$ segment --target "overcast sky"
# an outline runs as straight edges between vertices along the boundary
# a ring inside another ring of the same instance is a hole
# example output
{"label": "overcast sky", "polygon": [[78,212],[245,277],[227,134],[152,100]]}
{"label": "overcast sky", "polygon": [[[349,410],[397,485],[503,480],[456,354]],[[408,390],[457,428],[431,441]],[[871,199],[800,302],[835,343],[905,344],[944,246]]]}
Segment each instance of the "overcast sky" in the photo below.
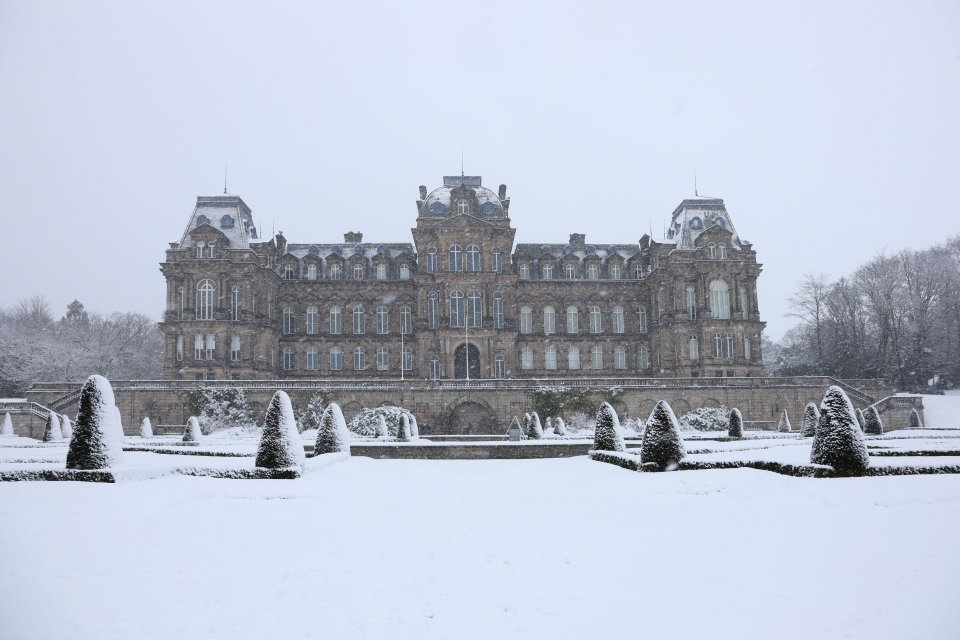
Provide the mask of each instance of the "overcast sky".
{"label": "overcast sky", "polygon": [[359,230],[368,241],[410,241],[418,185],[440,186],[442,175],[459,173],[462,150],[467,174],[482,175],[486,186],[506,183],[518,242],[564,242],[570,232],[585,232],[589,243],[635,242],[652,227],[658,240],[675,205],[692,194],[695,169],[701,194],[724,198],[740,236],[754,244],[764,268],[759,287],[760,310],[774,339],[791,326],[786,299],[806,272],[845,275],[879,251],[927,247],[960,232],[960,2],[801,2],[773,8],[771,3],[507,2],[168,3],[0,1],[0,306],[37,293],[46,295],[59,316],[74,297],[94,311],[135,310],[160,319],[165,285],[158,268],[168,242],[179,240],[197,196],[222,193],[224,165],[229,164],[229,191],[242,195],[267,233],[274,226],[294,242],[340,242],[344,231]]}

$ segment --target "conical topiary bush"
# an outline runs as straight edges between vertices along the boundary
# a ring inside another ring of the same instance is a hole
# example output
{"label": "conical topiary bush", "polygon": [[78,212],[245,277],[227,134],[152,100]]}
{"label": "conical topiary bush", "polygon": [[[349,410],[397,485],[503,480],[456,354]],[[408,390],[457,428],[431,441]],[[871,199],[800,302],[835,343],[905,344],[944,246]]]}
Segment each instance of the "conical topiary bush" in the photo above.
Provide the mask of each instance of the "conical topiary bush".
{"label": "conical topiary bush", "polygon": [[73,429],[72,423],[67,415],[60,415],[60,425],[62,438],[68,442],[72,437]]}
{"label": "conical topiary bush", "polygon": [[523,417],[522,428],[526,437],[531,437],[532,423],[532,417],[530,413],[525,413]]}
{"label": "conical topiary bush", "polygon": [[387,438],[389,435],[389,428],[387,424],[385,416],[381,413],[378,417],[378,421],[376,425],[376,438]]}
{"label": "conical topiary bush", "polygon": [[144,417],[140,426],[139,433],[140,437],[145,438],[153,438],[152,424],[149,417]]}
{"label": "conical topiary bush", "polygon": [[607,451],[615,451],[620,452],[625,451],[625,447],[621,428],[618,417],[612,406],[605,401],[600,407],[597,414],[596,419],[594,450]]}
{"label": "conical topiary bush", "polygon": [[182,439],[183,442],[200,442],[202,435],[198,420],[195,416],[191,416],[188,420]]}
{"label": "conical topiary bush", "polygon": [[869,467],[870,462],[863,433],[857,424],[853,406],[845,392],[839,386],[830,386],[820,405],[821,415],[811,449],[811,463],[831,466],[840,475],[858,475]]}
{"label": "conical topiary bush", "polygon": [[864,421],[864,433],[870,435],[882,435],[884,432],[883,424],[880,416],[875,407],[871,405],[866,408],[863,413]]}
{"label": "conical topiary bush", "polygon": [[346,424],[342,411],[337,403],[331,402],[323,412],[318,429],[313,456],[331,453],[350,452],[350,440],[351,436]]}
{"label": "conical topiary bush", "polygon": [[733,408],[730,413],[728,424],[728,436],[734,438],[741,438],[743,435],[743,421],[741,413],[738,408]]}
{"label": "conical topiary bush", "polygon": [[554,425],[554,429],[555,433],[559,436],[566,436],[567,432],[564,419],[558,416],[556,420]]}
{"label": "conical topiary bush", "polygon": [[47,418],[43,438],[43,442],[57,442],[62,440],[62,434],[60,426],[59,416],[53,412],[49,412]]}
{"label": "conical topiary bush", "polygon": [[537,412],[533,412],[531,415],[530,428],[528,435],[531,439],[542,439],[544,434],[540,418]]}
{"label": "conical topiary bush", "polygon": [[815,403],[811,402],[806,405],[800,432],[800,437],[813,437],[816,431],[816,427],[819,420],[820,414]]}
{"label": "conical topiary bush", "polygon": [[82,470],[106,469],[118,466],[122,463],[122,425],[117,423],[114,394],[111,386],[107,379],[97,374],[88,378],[81,389],[77,419],[70,443],[66,460],[66,468]]}
{"label": "conical topiary bush", "polygon": [[665,401],[661,400],[656,404],[647,421],[641,446],[641,463],[654,463],[662,470],[667,470],[681,461],[687,455],[677,419],[670,405]]}
{"label": "conical topiary bush", "polygon": [[419,438],[419,430],[417,420],[415,414],[409,413],[410,422],[411,438],[415,440]]}
{"label": "conical topiary bush", "polygon": [[858,425],[861,431],[865,431],[865,421],[863,412],[859,409],[855,409],[855,418]]}
{"label": "conical topiary bush", "polygon": [[778,424],[778,432],[790,432],[792,428],[787,411],[788,410],[784,409],[780,417]]}
{"label": "conical topiary bush", "polygon": [[397,441],[406,442],[410,440],[410,430],[408,414],[402,413],[398,422],[398,430]]}
{"label": "conical topiary bush", "polygon": [[303,468],[305,459],[304,449],[297,429],[296,422],[289,396],[283,391],[278,390],[274,395],[267,409],[264,421],[264,425],[254,465],[259,468],[276,469]]}
{"label": "conical topiary bush", "polygon": [[9,436],[14,436],[15,432],[13,426],[11,417],[9,413],[5,413],[2,423],[0,426],[0,435]]}

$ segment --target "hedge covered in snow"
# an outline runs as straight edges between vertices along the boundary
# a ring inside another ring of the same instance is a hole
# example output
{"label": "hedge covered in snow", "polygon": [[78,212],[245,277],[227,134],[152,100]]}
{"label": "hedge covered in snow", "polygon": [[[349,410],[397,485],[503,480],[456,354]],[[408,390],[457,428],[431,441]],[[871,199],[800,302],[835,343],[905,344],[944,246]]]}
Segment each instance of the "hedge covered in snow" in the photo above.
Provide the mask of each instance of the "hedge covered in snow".
{"label": "hedge covered in snow", "polygon": [[686,431],[723,431],[728,430],[730,410],[726,407],[721,405],[720,407],[701,407],[682,415],[678,421],[680,428]]}
{"label": "hedge covered in snow", "polygon": [[661,400],[656,404],[647,421],[641,446],[641,463],[653,463],[663,470],[669,469],[681,461],[686,455],[685,447],[678,422],[672,409],[666,401]]}
{"label": "hedge covered in snow", "polygon": [[42,442],[57,442],[63,440],[60,424],[59,415],[51,411],[48,413]]}
{"label": "hedge covered in snow", "polygon": [[331,402],[323,412],[317,431],[317,436],[313,456],[323,455],[327,453],[350,452],[350,432],[347,427],[342,411],[337,403]]}
{"label": "hedge covered in snow", "polygon": [[144,418],[140,426],[139,433],[140,437],[145,438],[152,438],[153,436],[152,424],[148,416]]}
{"label": "hedge covered in snow", "polygon": [[735,438],[741,438],[743,435],[743,422],[741,413],[738,408],[733,408],[730,413],[728,425],[728,437]]}
{"label": "hedge covered in snow", "polygon": [[77,419],[66,460],[66,469],[85,470],[107,469],[120,465],[122,461],[123,430],[115,404],[115,399],[112,387],[107,379],[97,374],[88,378],[81,389]]}
{"label": "hedge covered in snow", "polygon": [[821,414],[811,448],[811,463],[832,466],[839,474],[852,475],[863,473],[870,465],[869,457],[863,433],[857,423],[854,407],[846,394],[839,386],[830,386],[823,399],[820,408]]}
{"label": "hedge covered in snow", "polygon": [[2,423],[2,426],[0,426],[0,435],[9,436],[14,436],[15,432],[12,423],[11,417],[9,413],[5,413]]}
{"label": "hedge covered in snow", "polygon": [[530,417],[529,430],[527,433],[528,437],[532,439],[543,439],[544,433],[540,418],[537,412],[532,412],[534,413],[528,414]]}
{"label": "hedge covered in snow", "polygon": [[778,424],[778,432],[789,432],[793,429],[786,409],[784,409],[780,417]]}
{"label": "hedge covered in snow", "polygon": [[183,442],[196,443],[200,441],[202,436],[198,420],[195,416],[191,416],[188,420],[182,439]]}
{"label": "hedge covered in snow", "polygon": [[815,403],[811,402],[805,406],[804,417],[801,425],[800,436],[803,437],[813,437],[816,431],[816,427],[819,421],[820,413]]}
{"label": "hedge covered in snow", "polygon": [[245,430],[251,431],[257,428],[257,419],[250,405],[242,388],[212,387],[204,387],[190,394],[190,400],[192,409],[203,434],[209,434],[218,430],[236,427]]}
{"label": "hedge covered in snow", "polygon": [[609,403],[603,402],[600,407],[597,414],[594,438],[594,450],[623,452],[625,448],[622,431],[619,423],[619,419],[613,407]]}
{"label": "hedge covered in snow", "polygon": [[296,422],[289,396],[283,390],[278,390],[274,395],[267,409],[264,421],[264,425],[256,456],[255,467],[272,469],[303,468],[305,459],[304,449],[296,426]]}
{"label": "hedge covered in snow", "polygon": [[868,406],[863,413],[864,421],[864,433],[871,435],[882,435],[884,431],[882,420],[878,412],[874,406]]}
{"label": "hedge covered in snow", "polygon": [[383,406],[374,408],[364,408],[352,419],[348,425],[349,430],[357,435],[363,436],[386,437],[398,435],[401,416],[407,414],[411,432],[411,437],[418,438],[419,433],[415,418],[411,412],[401,407],[395,406]]}

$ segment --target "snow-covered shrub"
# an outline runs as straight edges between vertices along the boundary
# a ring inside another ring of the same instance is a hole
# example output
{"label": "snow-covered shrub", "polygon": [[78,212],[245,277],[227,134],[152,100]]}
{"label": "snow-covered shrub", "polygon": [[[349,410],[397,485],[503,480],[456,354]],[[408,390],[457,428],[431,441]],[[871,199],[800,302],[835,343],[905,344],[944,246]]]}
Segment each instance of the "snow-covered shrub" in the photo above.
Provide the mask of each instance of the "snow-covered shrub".
{"label": "snow-covered shrub", "polygon": [[111,386],[107,379],[97,374],[88,378],[81,389],[77,420],[70,443],[66,460],[66,468],[87,470],[96,469],[105,469],[118,466],[122,463],[122,425],[117,419],[114,394]]}
{"label": "snow-covered shrub", "polygon": [[[397,434],[401,415],[410,413],[407,409],[396,406],[383,406],[372,408],[364,408],[352,419],[348,425],[350,431],[357,435],[384,437]],[[380,417],[383,417],[386,424],[386,432],[383,436],[379,435],[382,427]]]}
{"label": "snow-covered shrub", "polygon": [[152,424],[148,416],[144,418],[140,426],[139,433],[140,437],[145,438],[153,438]]}
{"label": "snow-covered shrub", "polygon": [[201,431],[198,420],[195,416],[191,416],[187,422],[182,439],[183,442],[199,442],[201,438]]}
{"label": "snow-covered shrub", "polygon": [[855,409],[855,415],[856,421],[861,431],[865,431],[865,421],[863,411],[859,409]]}
{"label": "snow-covered shrub", "polygon": [[555,433],[553,425],[552,417],[548,416],[545,421],[543,425],[543,430],[545,435],[550,435]]}
{"label": "snow-covered shrub", "polygon": [[527,435],[532,439],[543,439],[544,433],[538,412],[534,412],[529,414],[531,418],[530,423],[530,429]]}
{"label": "snow-covered shrub", "polygon": [[604,402],[600,407],[597,414],[594,438],[594,450],[613,451],[623,452],[625,448],[622,431],[617,414],[613,408],[609,403]]}
{"label": "snow-covered shrub", "polygon": [[626,436],[627,435],[638,437],[642,436],[645,426],[645,421],[639,418],[628,418],[620,422]]}
{"label": "snow-covered shrub", "polygon": [[218,430],[236,427],[245,430],[251,431],[257,428],[257,420],[247,400],[244,390],[240,388],[204,387],[191,394],[191,403],[199,425],[203,433],[208,434]]}
{"label": "snow-covered shrub", "polygon": [[685,431],[724,431],[728,429],[729,415],[729,409],[722,405],[719,407],[700,407],[681,416],[678,422],[681,428]]}
{"label": "snow-covered shrub", "polygon": [[531,437],[532,423],[532,417],[530,413],[525,413],[523,417],[522,426],[524,433],[526,437]]}
{"label": "snow-covered shrub", "polygon": [[318,429],[327,405],[328,404],[322,392],[315,392],[301,409],[295,410],[295,414],[298,420],[302,425],[303,430]]}
{"label": "snow-covered shrub", "polygon": [[730,415],[728,425],[728,436],[732,438],[739,438],[743,436],[743,421],[741,413],[738,408],[734,408],[730,411]]}
{"label": "snow-covered shrub", "polygon": [[856,474],[865,471],[870,463],[864,436],[857,423],[853,406],[845,392],[839,386],[830,386],[823,399],[820,408],[821,414],[811,448],[811,463],[831,466],[838,474]]}
{"label": "snow-covered shrub", "polygon": [[302,420],[298,419],[296,419],[296,426],[298,433],[302,433],[307,429],[304,425]]}
{"label": "snow-covered shrub", "polygon": [[595,419],[592,417],[582,412],[577,412],[570,415],[565,425],[568,432],[574,434],[593,433],[595,429]]}
{"label": "snow-covered shrub", "polygon": [[63,440],[60,425],[59,415],[51,411],[48,413],[43,438],[43,442],[54,442]]}
{"label": "snow-covered shrub", "polygon": [[816,427],[820,417],[820,413],[815,403],[811,402],[806,405],[800,432],[800,437],[812,437],[815,435]]}
{"label": "snow-covered shrub", "polygon": [[408,413],[411,433],[411,439],[419,439],[419,430],[417,421],[415,415],[411,413]]}
{"label": "snow-covered shrub", "polygon": [[641,446],[641,463],[654,463],[662,470],[669,470],[682,460],[686,454],[684,443],[676,416],[668,402],[662,400],[657,403],[646,422],[646,427]]}
{"label": "snow-covered shrub", "polygon": [[73,428],[72,423],[67,415],[59,415],[60,420],[61,434],[64,440],[68,441],[72,438]]}
{"label": "snow-covered shrub", "polygon": [[12,424],[12,420],[10,414],[6,413],[3,420],[2,425],[0,428],[0,435],[11,436],[16,435]]}
{"label": "snow-covered shrub", "polygon": [[376,434],[377,438],[384,438],[388,437],[389,433],[389,428],[386,422],[385,416],[381,414],[377,425]]}
{"label": "snow-covered shrub", "polygon": [[274,395],[266,411],[263,429],[256,456],[255,466],[259,468],[282,469],[293,467],[303,467],[305,459],[304,449],[298,432],[290,398],[284,391],[278,390]]}
{"label": "snow-covered shrub", "polygon": [[784,409],[780,417],[778,424],[778,432],[789,432],[793,429],[786,409]]}
{"label": "snow-covered shrub", "polygon": [[404,412],[401,416],[398,428],[397,440],[405,442],[410,440],[410,430],[408,414]]}
{"label": "snow-covered shrub", "polygon": [[872,435],[882,435],[884,432],[882,421],[879,414],[874,406],[868,406],[866,410],[863,412],[864,422],[864,433]]}
{"label": "snow-covered shrub", "polygon": [[566,436],[567,434],[566,426],[563,418],[558,416],[554,425],[554,432],[559,436]]}
{"label": "snow-covered shrub", "polygon": [[916,408],[912,408],[909,418],[909,428],[915,429],[922,428],[922,424],[920,418],[919,413]]}
{"label": "snow-covered shrub", "polygon": [[317,429],[317,436],[313,455],[316,456],[328,453],[349,452],[351,436],[346,424],[342,411],[337,403],[331,402],[326,408],[321,417],[320,423]]}

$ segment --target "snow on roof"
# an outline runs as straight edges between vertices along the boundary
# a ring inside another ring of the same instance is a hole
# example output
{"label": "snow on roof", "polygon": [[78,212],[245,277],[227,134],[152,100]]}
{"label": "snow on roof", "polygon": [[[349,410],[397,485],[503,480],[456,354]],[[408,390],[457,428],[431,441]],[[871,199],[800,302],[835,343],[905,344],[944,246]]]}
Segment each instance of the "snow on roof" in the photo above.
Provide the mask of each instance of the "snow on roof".
{"label": "snow on roof", "polygon": [[224,194],[216,196],[198,196],[196,205],[178,247],[183,249],[192,247],[190,233],[198,227],[207,224],[223,233],[227,238],[231,249],[248,248],[250,240],[256,240],[258,236],[252,217],[252,212],[239,196],[230,194]]}
{"label": "snow on roof", "polygon": [[287,253],[296,257],[301,260],[307,256],[312,254],[324,259],[334,255],[339,255],[346,259],[358,254],[358,248],[362,250],[364,257],[370,259],[382,254],[386,255],[390,258],[396,258],[403,254],[415,255],[412,243],[387,243],[365,242],[356,244],[337,243],[325,244],[312,243],[308,244],[287,244]]}
{"label": "snow on roof", "polygon": [[716,198],[697,197],[683,200],[674,211],[671,217],[670,225],[663,240],[663,244],[674,244],[680,249],[692,249],[696,240],[700,234],[715,226],[719,226],[730,231],[732,235],[731,245],[735,248],[740,249],[740,240],[722,199]]}
{"label": "snow on roof", "polygon": [[638,254],[640,250],[638,244],[627,244],[591,243],[584,245],[529,243],[519,243],[515,245],[514,254],[523,253],[536,257],[549,255],[556,259],[569,255],[573,255],[582,260],[588,256],[598,256],[602,261],[614,256],[619,256],[624,259],[628,259]]}

